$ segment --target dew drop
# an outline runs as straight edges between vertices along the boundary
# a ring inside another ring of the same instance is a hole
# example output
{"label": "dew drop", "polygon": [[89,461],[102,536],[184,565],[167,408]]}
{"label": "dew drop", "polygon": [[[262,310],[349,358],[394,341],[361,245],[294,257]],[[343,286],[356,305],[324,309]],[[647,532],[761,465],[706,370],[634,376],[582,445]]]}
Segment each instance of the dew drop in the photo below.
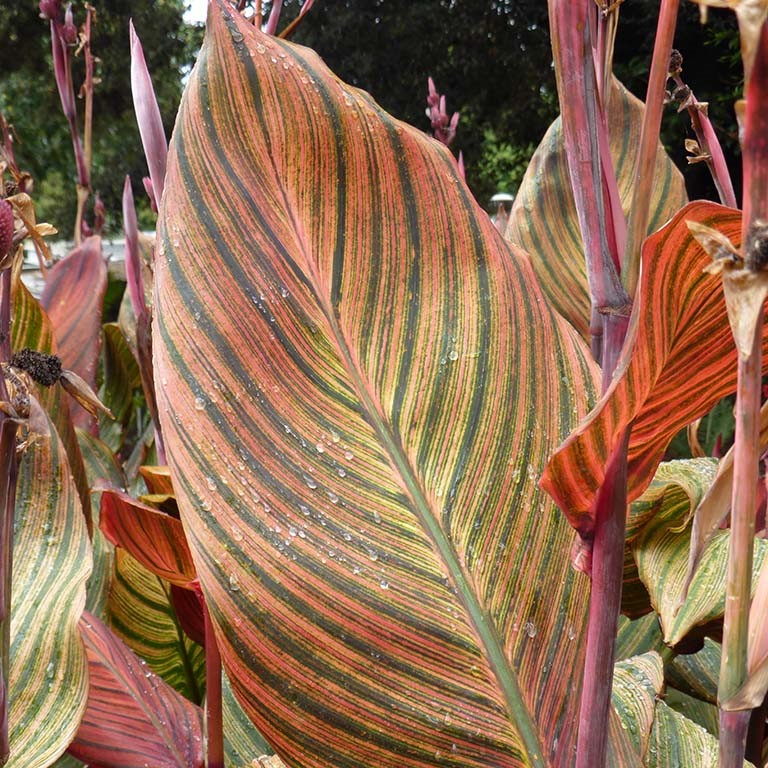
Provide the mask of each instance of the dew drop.
{"label": "dew drop", "polygon": [[265,46],[260,43],[259,42],[256,46],[256,48],[257,52],[261,54],[265,53],[265,49],[266,50]]}
{"label": "dew drop", "polygon": [[338,476],[342,478],[346,477],[347,473],[345,469],[340,467],[337,471]]}
{"label": "dew drop", "polygon": [[377,551],[374,549],[368,549],[368,553],[370,560],[375,562],[379,559],[379,555]]}
{"label": "dew drop", "polygon": [[331,434],[331,438],[333,443],[336,444],[340,441],[340,437],[339,433],[332,429]]}
{"label": "dew drop", "polygon": [[304,475],[304,480],[306,484],[309,489],[313,490],[317,488],[317,482],[311,477],[307,475]]}
{"label": "dew drop", "polygon": [[217,486],[215,481],[214,478],[210,477],[206,477],[206,481],[207,485],[210,490],[216,490]]}
{"label": "dew drop", "polygon": [[344,453],[344,457],[349,461],[353,460],[354,456],[353,452],[350,450],[345,450]]}
{"label": "dew drop", "polygon": [[373,514],[373,518],[374,520],[377,524],[382,522],[382,518],[379,512],[374,510]]}
{"label": "dew drop", "polygon": [[389,583],[386,579],[382,579],[379,583],[380,587],[385,590],[389,589]]}
{"label": "dew drop", "polygon": [[458,359],[459,355],[458,351],[454,349],[455,350],[451,350],[448,356],[451,361],[455,361]]}
{"label": "dew drop", "polygon": [[206,403],[203,397],[197,396],[194,402],[194,408],[199,411],[205,410],[206,406]]}
{"label": "dew drop", "polygon": [[339,500],[339,498],[336,494],[331,491],[327,491],[327,495],[329,499],[332,503],[337,504]]}
{"label": "dew drop", "polygon": [[309,516],[311,515],[311,511],[308,507],[304,505],[300,505],[299,509],[303,514],[305,516]]}
{"label": "dew drop", "polygon": [[229,582],[231,592],[235,592],[240,591],[239,580],[236,574],[233,573],[229,575]]}
{"label": "dew drop", "polygon": [[317,452],[321,454],[325,452],[325,447],[322,442],[318,442],[315,447]]}
{"label": "dew drop", "polygon": [[243,534],[241,530],[236,526],[232,526],[231,529],[232,538],[236,541],[239,542],[243,540]]}
{"label": "dew drop", "polygon": [[527,635],[531,638],[535,637],[537,633],[537,629],[534,623],[529,621],[524,626],[524,630]]}

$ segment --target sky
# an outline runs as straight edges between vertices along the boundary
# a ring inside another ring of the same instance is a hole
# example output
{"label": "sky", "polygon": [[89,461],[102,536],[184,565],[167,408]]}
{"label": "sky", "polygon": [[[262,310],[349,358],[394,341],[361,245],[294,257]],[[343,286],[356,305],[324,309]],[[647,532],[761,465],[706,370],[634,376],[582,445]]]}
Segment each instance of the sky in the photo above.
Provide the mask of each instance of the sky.
{"label": "sky", "polygon": [[184,16],[185,20],[191,23],[204,22],[206,17],[206,11],[208,0],[187,0],[186,4],[188,8]]}

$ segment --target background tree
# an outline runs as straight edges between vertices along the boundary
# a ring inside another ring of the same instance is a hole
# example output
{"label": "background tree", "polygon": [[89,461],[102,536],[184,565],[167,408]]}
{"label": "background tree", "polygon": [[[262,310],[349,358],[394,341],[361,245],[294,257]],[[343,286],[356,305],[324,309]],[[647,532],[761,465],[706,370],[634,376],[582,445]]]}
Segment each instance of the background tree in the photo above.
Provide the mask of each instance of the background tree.
{"label": "background tree", "polygon": [[[295,41],[315,48],[334,71],[348,82],[370,92],[387,111],[425,130],[430,130],[425,113],[428,75],[435,79],[438,89],[447,95],[449,114],[458,109],[462,116],[453,149],[464,151],[469,185],[482,205],[497,191],[515,192],[531,154],[558,110],[552,65],[546,4],[538,0],[422,0],[319,0],[295,33]],[[152,226],[140,180],[146,170],[132,108],[129,81],[128,19],[132,16],[152,73],[168,136],[182,90],[182,73],[192,65],[203,30],[183,23],[184,0],[93,0],[98,13],[92,49],[100,59],[94,109],[93,189],[104,199],[113,229],[118,226],[123,174],[131,173],[145,226]],[[0,23],[5,43],[0,49],[0,108],[16,129],[18,160],[36,177],[40,214],[67,232],[75,216],[74,166],[66,123],[62,116],[52,74],[47,24],[39,18],[37,0],[0,5]],[[738,145],[732,104],[740,87],[738,40],[732,14],[711,12],[708,26],[700,26],[698,8],[689,3],[682,8],[676,43],[685,57],[683,76],[701,101],[711,100],[710,112],[733,170],[738,171]],[[658,7],[656,0],[627,0],[622,5],[616,52],[616,74],[640,97],[644,94]],[[684,138],[692,136],[686,114],[678,115],[669,107],[662,136],[674,159],[684,168],[692,198],[715,194],[703,165],[686,166]],[[299,13],[300,0],[287,0],[281,28]],[[81,21],[84,2],[75,2],[76,21]],[[77,61],[76,82],[82,82],[82,61]]]}
{"label": "background tree", "polygon": [[[98,59],[94,111],[92,187],[105,202],[112,229],[120,227],[119,211],[124,175],[131,174],[137,199],[149,213],[140,179],[147,173],[134,115],[130,87],[130,62],[128,22],[131,17],[142,41],[169,136],[182,90],[182,72],[190,67],[201,38],[201,31],[183,22],[185,3],[179,0],[93,0],[97,15],[91,48]],[[17,161],[35,177],[39,216],[56,224],[63,233],[69,231],[75,216],[76,197],[74,193],[75,172],[69,133],[59,102],[52,71],[48,23],[40,18],[37,0],[0,5],[0,27],[3,31],[4,45],[0,47],[0,107],[15,130]],[[83,81],[83,62],[79,56],[75,61],[75,88]],[[73,6],[76,25],[82,23],[84,2],[75,2]]]}

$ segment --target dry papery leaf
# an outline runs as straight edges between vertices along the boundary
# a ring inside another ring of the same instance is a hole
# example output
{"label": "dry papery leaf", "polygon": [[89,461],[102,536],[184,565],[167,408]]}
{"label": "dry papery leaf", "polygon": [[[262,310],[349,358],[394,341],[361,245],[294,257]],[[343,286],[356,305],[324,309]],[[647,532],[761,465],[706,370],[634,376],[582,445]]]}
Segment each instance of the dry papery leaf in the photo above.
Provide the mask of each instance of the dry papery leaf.
{"label": "dry papery leaf", "polygon": [[739,354],[745,358],[749,356],[752,349],[755,330],[762,317],[763,306],[768,290],[768,273],[763,269],[748,268],[741,253],[726,236],[716,230],[696,222],[688,221],[687,225],[693,236],[712,258],[714,263],[707,268],[710,273],[721,274],[729,321]]}

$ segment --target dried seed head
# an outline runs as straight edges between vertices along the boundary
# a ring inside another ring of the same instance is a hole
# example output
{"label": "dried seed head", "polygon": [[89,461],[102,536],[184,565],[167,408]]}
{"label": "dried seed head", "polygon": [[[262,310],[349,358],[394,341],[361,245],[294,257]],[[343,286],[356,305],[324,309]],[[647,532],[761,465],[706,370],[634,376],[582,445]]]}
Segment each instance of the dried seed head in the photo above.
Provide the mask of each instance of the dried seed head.
{"label": "dried seed head", "polygon": [[746,243],[744,250],[745,267],[753,272],[762,271],[768,269],[768,222],[761,220],[755,220],[752,224],[747,234]]}
{"label": "dried seed head", "polygon": [[670,56],[669,67],[668,73],[671,78],[682,73],[683,57],[679,50],[673,49]]}
{"label": "dried seed head", "polygon": [[24,348],[13,355],[10,362],[13,366],[28,373],[33,380],[44,386],[51,386],[58,381],[62,373],[62,367],[60,358],[28,348]]}

